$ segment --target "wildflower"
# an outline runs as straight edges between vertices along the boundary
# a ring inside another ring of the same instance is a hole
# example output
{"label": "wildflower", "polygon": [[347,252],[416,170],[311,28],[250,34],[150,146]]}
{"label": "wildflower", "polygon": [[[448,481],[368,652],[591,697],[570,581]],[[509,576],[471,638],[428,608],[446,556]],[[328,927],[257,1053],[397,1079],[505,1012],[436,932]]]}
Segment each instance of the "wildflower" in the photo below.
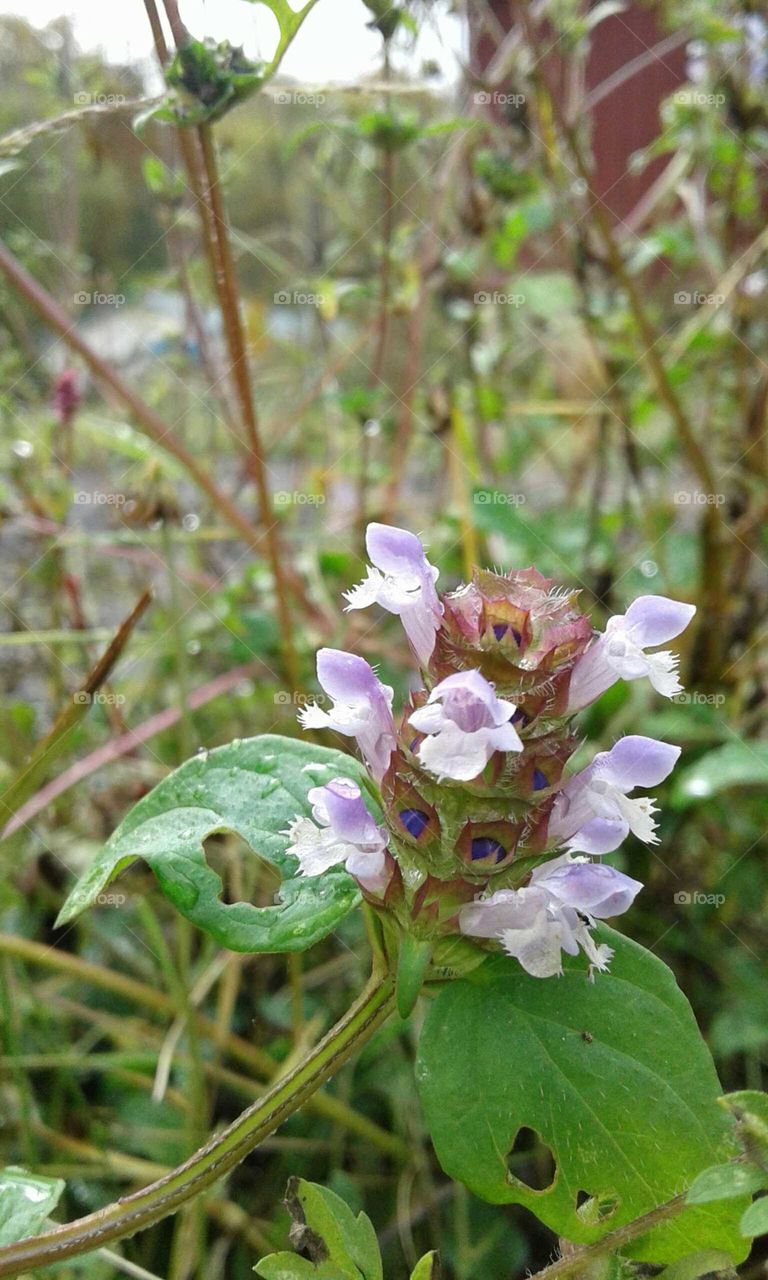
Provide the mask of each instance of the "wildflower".
{"label": "wildflower", "polygon": [[[654,800],[632,792],[657,785],[669,774],[681,752],[672,744],[634,734],[623,738],[579,773],[563,778],[567,763],[579,742],[572,715],[619,679],[648,675],[655,689],[669,696],[679,689],[674,654],[644,651],[681,633],[695,611],[693,606],[660,597],[642,596],[597,636],[572,592],[530,568],[501,573],[476,569],[471,582],[438,599],[436,573],[418,539],[407,531],[377,524],[369,526],[366,542],[371,562],[366,580],[346,594],[349,609],[377,602],[399,616],[424,673],[424,684],[396,724],[392,711],[393,695],[363,658],[326,648],[318,652],[317,677],[333,706],[306,706],[299,715],[304,728],[328,727],[354,738],[381,793],[383,826],[376,826],[355,783],[343,778],[310,793],[314,819],[296,818],[290,829],[291,848],[306,875],[343,862],[377,909],[387,912],[405,938],[427,956],[438,940],[456,936],[495,940],[532,975],[545,978],[562,972],[562,954],[586,954],[590,974],[607,969],[612,949],[592,939],[595,923],[627,911],[642,885],[613,868],[580,855],[600,856],[617,848],[630,831],[647,843],[657,843]],[[416,996],[406,983],[403,1008]]]}
{"label": "wildflower", "polygon": [[616,869],[566,855],[535,868],[528,886],[514,890],[500,890],[488,898],[463,907],[459,917],[460,931],[468,936],[499,939],[507,953],[518,959],[522,967],[535,978],[562,974],[562,951],[575,957],[582,948],[590,962],[590,972],[606,970],[613,953],[606,944],[595,944],[590,932],[596,921],[621,914],[629,908],[642,885]]}
{"label": "wildflower", "polygon": [[410,644],[421,666],[426,667],[434,649],[435,635],[440,625],[443,612],[434,585],[440,572],[427,559],[421,541],[409,531],[373,522],[368,527],[366,538],[367,552],[372,563],[364,580],[345,594],[348,610],[363,608],[375,603],[400,617]]}
{"label": "wildflower", "polygon": [[618,741],[610,751],[598,753],[588,767],[568,780],[556,798],[549,826],[549,837],[573,852],[579,851],[599,855],[615,850],[630,831],[646,843],[658,843],[653,815],[656,811],[653,800],[647,797],[631,797],[629,793],[639,786],[656,786],[668,776],[680,755],[680,747],[639,735],[628,735]]}
{"label": "wildflower", "polygon": [[339,777],[324,786],[311,789],[307,795],[312,808],[312,818],[297,817],[284,834],[288,835],[290,842],[287,852],[299,859],[299,875],[316,876],[341,863],[370,892],[384,892],[388,879],[386,861],[387,833],[374,820],[365,805],[359,786],[351,779]]}
{"label": "wildflower", "polygon": [[426,735],[418,747],[416,753],[423,766],[440,780],[446,778],[468,781],[480,774],[495,751],[522,751],[523,743],[510,721],[516,711],[515,703],[496,698],[493,686],[477,670],[471,670],[446,677],[433,688],[426,703],[411,715],[409,722],[419,733]]}
{"label": "wildflower", "polygon": [[392,713],[393,689],[379,682],[372,667],[362,657],[323,647],[317,654],[317,674],[320,685],[333,702],[332,710],[328,711],[316,704],[308,704],[300,710],[298,718],[303,728],[329,728],[356,739],[370,772],[376,781],[380,782],[387,770],[392,752],[396,744]]}
{"label": "wildflower", "polygon": [[655,690],[668,698],[682,691],[677,672],[678,657],[669,651],[646,654],[645,649],[671,640],[683,631],[696,611],[695,606],[658,596],[641,596],[631,604],[624,615],[617,615],[608,620],[605,633],[598,636],[575,665],[572,673],[567,711],[572,712],[589,704],[620,678],[631,680],[647,676]]}

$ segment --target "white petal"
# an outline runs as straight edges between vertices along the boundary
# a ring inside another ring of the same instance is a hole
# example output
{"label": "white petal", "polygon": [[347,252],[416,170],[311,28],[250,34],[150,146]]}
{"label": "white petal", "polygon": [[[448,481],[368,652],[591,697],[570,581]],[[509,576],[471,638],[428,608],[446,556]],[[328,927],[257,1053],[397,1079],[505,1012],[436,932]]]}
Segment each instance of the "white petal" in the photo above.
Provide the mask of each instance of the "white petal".
{"label": "white petal", "polygon": [[651,683],[655,690],[666,697],[671,697],[683,691],[683,687],[680,683],[677,670],[678,664],[678,657],[669,650],[647,655],[648,675]]}
{"label": "white petal", "polygon": [[345,611],[368,607],[372,604],[379,601],[384,589],[384,577],[378,569],[368,567],[366,579],[342,594],[347,601]]}
{"label": "white petal", "polygon": [[453,721],[447,721],[439,733],[426,737],[419,747],[417,754],[422,764],[440,780],[447,778],[459,781],[470,781],[479,775],[486,765],[494,749],[488,742],[489,730],[483,729],[473,733],[464,733]]}
{"label": "white petal", "polygon": [[330,828],[319,829],[309,818],[297,818],[291,823],[288,832],[290,843],[286,852],[297,858],[300,864],[299,874],[310,876],[320,875],[331,867],[344,862],[355,851],[355,847],[340,841],[336,838]]}

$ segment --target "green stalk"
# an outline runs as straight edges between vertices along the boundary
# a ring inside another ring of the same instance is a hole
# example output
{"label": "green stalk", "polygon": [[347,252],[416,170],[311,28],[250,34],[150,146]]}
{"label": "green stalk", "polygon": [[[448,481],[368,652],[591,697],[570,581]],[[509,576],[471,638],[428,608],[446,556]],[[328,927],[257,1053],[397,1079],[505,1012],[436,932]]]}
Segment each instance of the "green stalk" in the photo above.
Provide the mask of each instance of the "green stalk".
{"label": "green stalk", "polygon": [[210,1140],[182,1165],[144,1189],[87,1216],[33,1238],[0,1249],[0,1277],[14,1277],[64,1259],[93,1251],[108,1243],[134,1234],[173,1213],[232,1169],[304,1103],[376,1030],[394,1009],[394,985],[391,976],[375,968],[364,992],[305,1060],[227,1128]]}

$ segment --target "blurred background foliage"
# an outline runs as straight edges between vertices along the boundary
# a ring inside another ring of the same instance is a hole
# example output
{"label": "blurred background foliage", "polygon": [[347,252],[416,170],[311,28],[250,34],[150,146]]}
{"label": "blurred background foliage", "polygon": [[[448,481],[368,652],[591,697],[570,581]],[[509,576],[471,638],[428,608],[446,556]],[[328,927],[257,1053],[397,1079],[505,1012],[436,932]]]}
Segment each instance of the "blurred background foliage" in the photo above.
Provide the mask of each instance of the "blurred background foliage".
{"label": "blurred background foliage", "polygon": [[[259,1093],[268,1076],[319,1036],[365,981],[367,944],[357,917],[304,959],[232,957],[170,915],[144,869],[130,870],[98,909],[61,934],[51,927],[65,890],[136,798],[193,751],[259,732],[296,733],[296,705],[314,693],[313,652],[322,643],[358,649],[402,695],[411,679],[393,621],[342,615],[339,592],[360,577],[366,520],[395,520],[425,534],[445,587],[458,584],[473,563],[536,567],[582,593],[598,624],[641,592],[697,602],[699,626],[682,651],[686,696],[664,705],[645,686],[616,686],[585,716],[585,753],[635,731],[682,744],[682,763],[661,794],[661,845],[650,850],[630,839],[615,861],[648,885],[622,927],[672,965],[714,1053],[725,1089],[764,1088],[768,1033],[766,982],[766,517],[768,52],[764,19],[748,4],[688,0],[652,6],[660,41],[677,35],[687,63],[659,110],[638,91],[634,109],[654,117],[650,143],[631,157],[631,174],[652,173],[632,214],[621,216],[592,183],[595,134],[585,97],[592,44],[624,5],[546,4],[538,32],[481,3],[470,6],[464,80],[448,84],[434,65],[393,72],[391,58],[440,7],[369,10],[382,39],[381,72],[348,88],[277,80],[215,126],[272,508],[260,513],[237,418],[226,348],[175,133],[152,120],[136,133],[131,121],[148,94],[142,71],[79,52],[64,19],[42,30],[0,15],[0,235],[64,309],[76,330],[143,398],[257,527],[276,523],[289,584],[298,688],[284,671],[272,575],[177,461],[147,435],[8,283],[0,283],[1,755],[5,815],[24,760],[47,735],[145,586],[156,593],[109,678],[78,719],[46,746],[36,786],[0,845],[0,1148],[3,1160],[67,1179],[64,1213],[76,1217],[173,1165]],[[288,1219],[278,1205],[290,1174],[325,1183],[374,1218],[391,1280],[437,1247],[449,1278],[507,1277],[544,1264],[555,1242],[523,1209],[488,1207],[442,1177],[422,1126],[411,1073],[420,1012],[406,1025],[390,1024],[326,1090],[327,1099],[292,1120],[207,1199],[118,1249],[56,1268],[60,1276],[152,1275],[245,1278],[260,1255],[285,1244]],[[269,902],[275,885],[252,853],[224,835],[207,850],[230,895]],[[547,1155],[531,1138],[512,1154],[516,1175],[546,1186]],[[79,118],[20,141],[18,131],[74,110]],[[494,1089],[480,1062],[466,1090]],[[763,1268],[759,1247],[744,1276]]]}

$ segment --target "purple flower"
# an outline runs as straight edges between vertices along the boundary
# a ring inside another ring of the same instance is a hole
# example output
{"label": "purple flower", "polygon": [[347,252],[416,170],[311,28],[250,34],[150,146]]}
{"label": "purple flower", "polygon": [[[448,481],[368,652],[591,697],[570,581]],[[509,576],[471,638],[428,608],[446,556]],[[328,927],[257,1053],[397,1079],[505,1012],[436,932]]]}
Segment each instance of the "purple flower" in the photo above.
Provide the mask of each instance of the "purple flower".
{"label": "purple flower", "polygon": [[315,704],[309,704],[300,710],[298,718],[303,728],[329,728],[356,739],[369,770],[377,782],[381,782],[396,744],[392,713],[393,689],[379,682],[372,668],[362,657],[323,647],[317,654],[317,674],[320,685],[334,703],[330,712]]}
{"label": "purple flower", "polygon": [[363,608],[375,603],[400,617],[412,648],[421,666],[427,667],[434,648],[436,631],[440,627],[443,611],[434,586],[439,571],[428,562],[421,542],[417,536],[400,528],[371,522],[367,528],[366,547],[372,564],[364,581],[346,593],[347,610]]}
{"label": "purple flower", "polygon": [[521,751],[523,745],[514,727],[509,723],[516,710],[515,704],[496,697],[493,686],[476,669],[448,676],[434,687],[426,704],[410,715],[410,723],[418,732],[426,735],[416,751],[421,764],[440,780],[444,778],[465,781],[473,779],[483,770],[495,751]]}
{"label": "purple flower", "polygon": [[309,790],[308,798],[312,806],[312,818],[297,817],[284,834],[289,835],[290,843],[287,852],[299,859],[299,875],[319,876],[331,867],[343,863],[348,871],[370,892],[382,893],[388,881],[385,853],[388,841],[386,831],[377,825],[365,806],[360,789],[352,779],[340,777],[323,786]]}
{"label": "purple flower", "polygon": [[534,869],[529,886],[516,890],[502,890],[462,908],[459,919],[460,929],[465,935],[499,939],[507,953],[517,958],[527,972],[536,977],[549,977],[562,973],[561,951],[576,956],[580,946],[590,960],[590,973],[606,970],[613,953],[611,948],[603,944],[596,945],[589,931],[596,921],[621,914],[628,909],[643,885],[611,867],[573,858],[567,854]]}
{"label": "purple flower", "polygon": [[642,736],[628,735],[618,741],[610,751],[598,753],[588,767],[568,780],[556,797],[549,826],[549,837],[572,852],[581,851],[598,856],[616,849],[630,831],[645,843],[657,843],[654,800],[647,797],[632,797],[628,794],[638,786],[656,786],[668,776],[680,755],[680,748],[664,742]]}
{"label": "purple flower", "polygon": [[617,615],[608,620],[605,633],[597,636],[587,651],[575,664],[571,679],[567,711],[573,712],[589,704],[620,678],[630,681],[647,675],[655,690],[668,698],[682,691],[677,674],[678,657],[669,651],[646,654],[645,649],[671,640],[683,631],[696,611],[695,606],[671,600],[661,596],[641,596],[630,605],[625,615]]}

